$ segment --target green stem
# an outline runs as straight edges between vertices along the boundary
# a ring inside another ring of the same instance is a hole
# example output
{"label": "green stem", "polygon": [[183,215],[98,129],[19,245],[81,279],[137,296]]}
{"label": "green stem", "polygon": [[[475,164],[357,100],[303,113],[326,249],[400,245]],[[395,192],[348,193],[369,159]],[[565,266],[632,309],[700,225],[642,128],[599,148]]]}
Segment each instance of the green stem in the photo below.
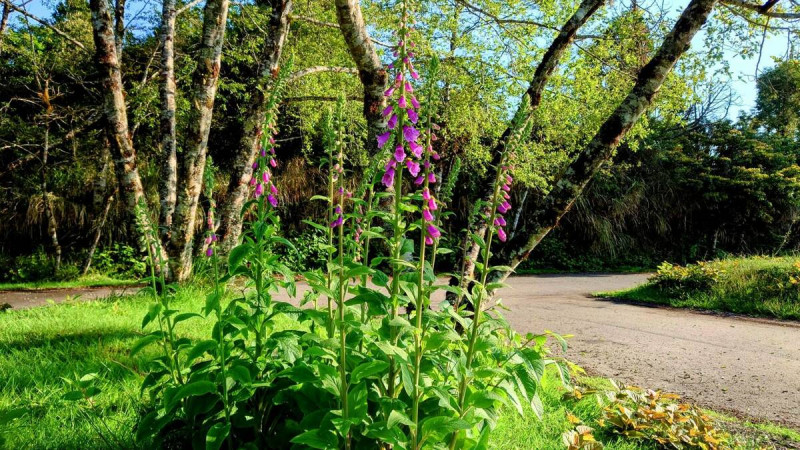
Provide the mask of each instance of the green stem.
{"label": "green stem", "polygon": [[[487,228],[487,233],[483,250],[483,269],[481,273],[481,283],[477,290],[477,296],[474,302],[474,314],[470,332],[466,362],[459,387],[458,398],[459,410],[463,418],[464,412],[463,410],[467,386],[469,382],[468,373],[473,361],[475,354],[475,346],[478,334],[482,309],[482,303],[489,271],[490,249],[495,229],[494,222],[497,212],[497,205],[500,189],[500,177],[503,171],[498,167],[497,173],[494,185],[494,191],[490,205],[491,211]],[[454,432],[450,442],[450,449],[454,449],[455,447],[459,432]]]}

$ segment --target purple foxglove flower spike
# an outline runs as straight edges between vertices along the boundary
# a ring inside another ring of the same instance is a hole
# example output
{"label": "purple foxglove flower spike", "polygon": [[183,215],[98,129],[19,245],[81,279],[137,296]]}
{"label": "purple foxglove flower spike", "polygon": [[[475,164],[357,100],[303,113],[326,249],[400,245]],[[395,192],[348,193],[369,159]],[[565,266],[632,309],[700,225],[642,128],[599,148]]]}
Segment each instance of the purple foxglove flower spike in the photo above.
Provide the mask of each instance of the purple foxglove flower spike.
{"label": "purple foxglove flower spike", "polygon": [[406,98],[404,97],[406,96],[401,96],[398,100],[398,105],[399,107],[404,109],[408,107]]}
{"label": "purple foxglove flower spike", "polygon": [[271,158],[269,162],[270,166],[274,168],[278,165],[277,164],[274,158]]}
{"label": "purple foxglove flower spike", "polygon": [[409,159],[409,160],[406,161],[406,165],[408,169],[410,174],[415,177],[419,174],[420,168],[420,167],[418,163]]}
{"label": "purple foxglove flower spike", "polygon": [[416,141],[419,136],[419,131],[414,128],[414,127],[406,125],[404,125],[403,128],[403,133],[404,139],[408,142]]}
{"label": "purple foxglove flower spike", "polygon": [[257,198],[263,194],[263,184],[259,183],[256,187],[254,193]]}
{"label": "purple foxglove flower spike", "polygon": [[398,162],[402,162],[405,158],[406,156],[403,145],[398,145],[396,148],[394,155],[394,159]]}
{"label": "purple foxglove flower spike", "polygon": [[507,236],[503,228],[497,228],[497,231],[498,237],[502,242],[506,242],[507,238]]}
{"label": "purple foxglove flower spike", "polygon": [[383,117],[387,117],[388,116],[392,113],[393,109],[393,107],[394,106],[390,105],[386,107],[382,112]]}
{"label": "purple foxglove flower spike", "polygon": [[420,108],[420,104],[416,97],[412,96],[411,99],[411,104],[412,104],[414,108],[418,109]]}
{"label": "purple foxglove flower spike", "polygon": [[386,97],[390,97],[393,94],[395,87],[393,86],[389,88],[384,92],[384,96]]}
{"label": "purple foxglove flower spike", "polygon": [[392,186],[393,185],[395,172],[394,168],[389,168],[384,174],[382,178],[382,183],[388,188]]}
{"label": "purple foxglove flower spike", "polygon": [[211,257],[213,255],[214,251],[213,252],[213,247],[208,247],[206,251],[206,255],[207,257]]}
{"label": "purple foxglove flower spike", "polygon": [[267,198],[268,198],[269,203],[274,207],[277,207],[278,205],[277,199],[271,194],[269,194]]}
{"label": "purple foxglove flower spike", "polygon": [[428,179],[429,183],[436,183],[436,178],[434,173],[432,172],[431,171],[428,175]]}
{"label": "purple foxglove flower spike", "polygon": [[418,113],[413,109],[409,109],[408,112],[408,116],[410,121],[414,124],[416,124],[418,121]]}
{"label": "purple foxglove flower spike", "polygon": [[409,147],[411,151],[414,155],[418,159],[422,157],[422,153],[423,149],[422,148],[418,143],[414,141],[410,141],[409,143]]}
{"label": "purple foxglove flower spike", "polygon": [[386,143],[389,139],[391,135],[391,131],[388,131],[384,133],[377,136],[378,148],[382,148]]}
{"label": "purple foxglove flower spike", "polygon": [[412,71],[410,74],[411,76],[414,80],[418,80],[419,79],[419,75],[416,71]]}
{"label": "purple foxglove flower spike", "polygon": [[440,237],[441,235],[440,231],[434,226],[434,225],[430,224],[427,227],[427,235],[434,239]]}
{"label": "purple foxglove flower spike", "polygon": [[434,198],[430,198],[428,201],[428,209],[431,209],[429,210],[434,211],[438,209],[438,207],[436,203]]}
{"label": "purple foxglove flower spike", "polygon": [[418,186],[422,185],[424,181],[424,177],[420,175],[414,180],[414,184]]}
{"label": "purple foxglove flower spike", "polygon": [[427,188],[423,190],[422,195],[422,196],[424,200],[430,200],[431,198],[431,196],[429,191]]}
{"label": "purple foxglove flower spike", "polygon": [[423,217],[425,220],[430,222],[434,220],[434,218],[432,214],[428,209],[424,209],[423,212]]}
{"label": "purple foxglove flower spike", "polygon": [[396,114],[394,116],[393,114],[389,120],[388,119],[387,125],[389,129],[393,129],[397,126],[398,120],[398,118]]}
{"label": "purple foxglove flower spike", "polygon": [[433,240],[430,236],[426,236],[425,239],[425,244],[428,245],[433,245],[434,241]]}

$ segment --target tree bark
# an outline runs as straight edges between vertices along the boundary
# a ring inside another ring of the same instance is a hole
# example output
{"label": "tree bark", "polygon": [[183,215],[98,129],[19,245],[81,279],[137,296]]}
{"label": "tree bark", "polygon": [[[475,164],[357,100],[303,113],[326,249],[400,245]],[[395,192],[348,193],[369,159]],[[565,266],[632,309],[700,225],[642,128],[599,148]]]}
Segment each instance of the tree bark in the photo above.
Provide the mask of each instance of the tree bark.
{"label": "tree bark", "polygon": [[243,129],[238,152],[235,156],[232,173],[225,202],[222,206],[218,233],[221,238],[219,250],[222,254],[226,254],[238,243],[242,228],[241,212],[249,190],[248,184],[253,174],[252,166],[257,154],[258,136],[266,116],[267,88],[266,83],[277,75],[281,56],[289,30],[291,12],[293,5],[293,0],[273,0],[271,5],[271,14],[260,60],[264,63],[261,71],[260,86],[252,90],[253,96],[247,110],[243,124]]}
{"label": "tree bark", "polygon": [[[525,96],[528,100],[527,104],[521,103],[520,110],[526,114],[523,125],[530,121],[535,110],[539,107],[546,84],[558,65],[562,56],[574,40],[578,31],[603,4],[605,0],[583,0],[575,12],[562,27],[559,33],[543,56],[535,72]],[[487,170],[487,174],[483,178],[482,185],[487,186],[487,190],[483,197],[488,201],[493,191],[493,181],[496,175],[497,168],[500,164],[505,152],[505,145],[513,130],[509,125],[492,151],[492,161]],[[463,280],[468,280],[474,275],[475,263],[478,257],[480,250],[478,243],[470,239],[471,245],[463,265]],[[483,237],[486,233],[488,224],[480,218],[475,229],[476,234]]]}
{"label": "tree bark", "polygon": [[[590,142],[567,168],[548,195],[539,203],[530,223],[527,233],[520,233],[505,246],[502,258],[512,269],[517,267],[549,232],[558,225],[559,221],[570,209],[587,184],[603,164],[609,160],[621,140],[652,103],[655,96],[678,60],[688,49],[694,36],[706,22],[717,0],[691,0],[667,36],[656,54],[640,72],[634,86],[624,100],[606,120]],[[507,278],[510,273],[505,272],[498,275],[501,280]]]}
{"label": "tree bark", "polygon": [[114,199],[114,192],[105,198],[105,204],[101,213],[94,225],[95,231],[92,243],[89,250],[86,261],[82,270],[82,275],[86,275],[90,269],[94,254],[97,248],[102,234],[102,230],[105,225],[108,215]]}
{"label": "tree bark", "polygon": [[352,58],[357,68],[364,91],[363,113],[367,122],[368,135],[367,140],[368,148],[376,148],[375,141],[376,136],[384,130],[384,119],[381,114],[386,104],[384,93],[388,79],[388,75],[376,52],[371,39],[367,31],[358,0],[335,0],[336,9],[339,26]]}
{"label": "tree bark", "polygon": [[7,28],[8,21],[11,11],[10,7],[7,3],[3,3],[3,7],[2,14],[0,17],[0,56],[2,53],[3,41],[6,28]]}
{"label": "tree bark", "polygon": [[123,44],[125,28],[124,19],[126,0],[116,0],[115,11],[115,34],[116,50],[120,66],[122,64],[123,48]]}
{"label": "tree bark", "polygon": [[176,11],[175,6],[175,0],[164,0],[162,8],[162,22],[161,26],[162,56],[161,61],[162,65],[163,77],[160,87],[161,105],[160,122],[162,165],[159,183],[160,206],[159,223],[160,236],[167,243],[171,236],[172,222],[177,196],[176,109],[176,87],[174,69],[174,44]]}
{"label": "tree bark", "polygon": [[[90,0],[93,34],[96,53],[96,63],[101,81],[102,89],[101,93],[104,99],[103,112],[118,181],[127,210],[139,225],[136,229],[142,242],[147,243],[160,258],[155,259],[166,261],[166,255],[160,243],[148,238],[146,231],[150,224],[142,222],[142,217],[136,213],[138,204],[146,204],[144,192],[136,161],[136,153],[129,134],[127,113],[120,66],[118,57],[111,10],[108,0]],[[158,270],[168,275],[168,268],[159,265]]]}
{"label": "tree bark", "polygon": [[191,274],[193,242],[195,227],[195,219],[205,166],[214,103],[220,71],[224,34],[227,22],[228,0],[208,0],[205,6],[204,13],[202,41],[198,52],[196,69],[193,78],[193,89],[191,113],[186,146],[179,169],[179,178],[181,184],[178,194],[169,248],[170,262],[172,266],[172,275],[177,280],[185,280]]}
{"label": "tree bark", "polygon": [[57,223],[52,208],[47,190],[49,147],[50,115],[52,111],[52,107],[49,102],[49,83],[45,81],[45,90],[42,97],[46,107],[45,128],[44,139],[41,156],[41,183],[43,210],[47,228],[48,235],[55,254],[55,271],[58,272],[61,266],[62,250],[58,238]]}

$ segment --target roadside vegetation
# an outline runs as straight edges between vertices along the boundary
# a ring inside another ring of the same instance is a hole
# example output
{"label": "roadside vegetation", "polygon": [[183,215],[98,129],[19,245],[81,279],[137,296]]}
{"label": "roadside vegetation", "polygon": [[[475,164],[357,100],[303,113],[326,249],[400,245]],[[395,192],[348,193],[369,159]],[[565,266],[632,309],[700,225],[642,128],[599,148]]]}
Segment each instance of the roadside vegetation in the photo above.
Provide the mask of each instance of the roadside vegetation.
{"label": "roadside vegetation", "polygon": [[800,257],[794,256],[775,257],[767,256],[754,256],[742,258],[726,258],[683,266],[666,263],[660,265],[657,272],[646,284],[622,291],[596,293],[598,297],[613,298],[685,308],[691,308],[782,319],[800,320]]}
{"label": "roadside vegetation", "polygon": [[[125,297],[116,297],[90,302],[73,302],[46,307],[0,313],[0,441],[5,448],[97,448],[102,447],[149,448],[148,444],[135,441],[134,434],[150,399],[140,391],[145,374],[145,365],[158,351],[152,347],[132,356],[130,349],[142,335],[141,318],[151,306],[152,297],[146,293]],[[654,440],[626,440],[616,433],[612,425],[600,426],[597,421],[603,419],[604,407],[597,399],[615,391],[614,385],[607,379],[578,375],[575,391],[564,388],[555,370],[549,370],[543,379],[540,392],[543,414],[540,418],[526,405],[524,417],[512,409],[505,409],[499,417],[492,449],[566,448],[564,437],[583,425],[593,428],[591,435],[607,449],[629,450],[658,448]],[[774,443],[800,442],[800,434],[775,425],[753,424],[713,412],[705,412],[724,430],[735,431],[732,439],[744,448],[757,448]],[[209,335],[214,322],[210,318],[181,322],[176,328],[181,336],[200,340]],[[182,288],[174,296],[174,306],[182,310],[194,310],[202,307],[205,300],[199,288]],[[88,374],[92,374],[83,391],[93,395],[74,401],[81,381]],[[279,326],[287,325],[287,319],[281,319]]]}

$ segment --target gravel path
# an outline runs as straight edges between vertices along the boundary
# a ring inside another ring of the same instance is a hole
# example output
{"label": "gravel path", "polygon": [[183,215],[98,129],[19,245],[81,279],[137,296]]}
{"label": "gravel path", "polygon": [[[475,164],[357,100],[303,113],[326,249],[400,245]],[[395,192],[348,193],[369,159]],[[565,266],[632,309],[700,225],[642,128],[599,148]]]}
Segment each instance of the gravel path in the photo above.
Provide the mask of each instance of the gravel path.
{"label": "gravel path", "polygon": [[[572,334],[567,357],[593,373],[640,386],[678,393],[704,406],[749,417],[780,422],[800,430],[800,323],[741,318],[674,309],[640,306],[591,298],[590,292],[618,290],[644,282],[647,274],[579,274],[560,275],[521,276],[510,279],[510,286],[498,294],[511,310],[505,314],[519,332],[541,332],[546,329],[563,334]],[[92,289],[13,292],[0,292],[0,304],[7,302],[15,308],[36,306],[75,297],[85,300],[116,294],[133,293],[139,288],[96,288]]]}

